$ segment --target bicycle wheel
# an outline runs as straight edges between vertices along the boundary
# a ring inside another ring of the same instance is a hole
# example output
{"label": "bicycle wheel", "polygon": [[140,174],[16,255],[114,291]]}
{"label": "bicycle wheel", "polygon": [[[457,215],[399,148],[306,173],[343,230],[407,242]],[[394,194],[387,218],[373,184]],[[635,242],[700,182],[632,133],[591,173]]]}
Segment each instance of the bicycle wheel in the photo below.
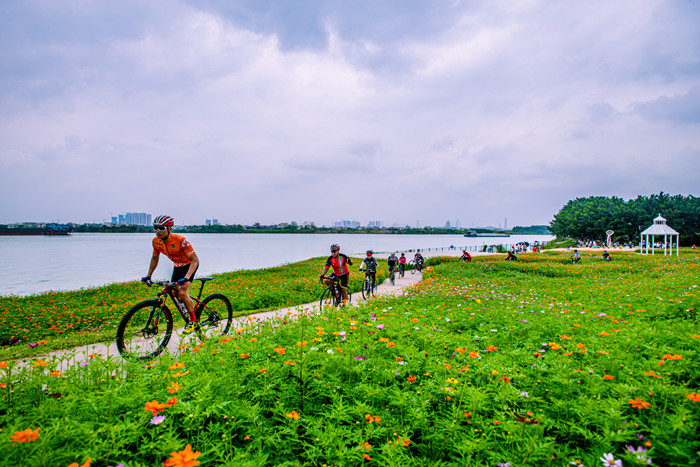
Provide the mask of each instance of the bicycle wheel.
{"label": "bicycle wheel", "polygon": [[370,289],[370,281],[368,277],[366,277],[363,282],[362,285],[362,295],[365,300],[369,298],[371,290]]}
{"label": "bicycle wheel", "polygon": [[392,270],[390,274],[390,281],[392,286],[395,285],[395,272]]}
{"label": "bicycle wheel", "polygon": [[375,279],[372,280],[371,289],[371,295],[374,296],[376,295],[377,289],[377,284]]}
{"label": "bicycle wheel", "polygon": [[118,327],[116,341],[118,350],[124,359],[131,359],[146,360],[154,358],[164,351],[171,337],[173,329],[173,318],[168,308],[158,300],[147,300],[139,303],[132,307],[123,317]]}
{"label": "bicycle wheel", "polygon": [[336,302],[335,298],[333,295],[331,286],[329,286],[322,293],[319,306],[321,310],[328,309],[326,308],[337,306],[335,302]]}
{"label": "bicycle wheel", "polygon": [[416,266],[417,267],[414,261],[412,261],[408,264],[412,265],[411,272],[411,274],[415,274],[416,270]]}
{"label": "bicycle wheel", "polygon": [[200,325],[201,332],[204,338],[208,339],[214,337],[226,335],[230,330],[232,322],[232,307],[230,302],[227,297],[221,294],[213,294],[206,297],[197,308],[196,315]]}

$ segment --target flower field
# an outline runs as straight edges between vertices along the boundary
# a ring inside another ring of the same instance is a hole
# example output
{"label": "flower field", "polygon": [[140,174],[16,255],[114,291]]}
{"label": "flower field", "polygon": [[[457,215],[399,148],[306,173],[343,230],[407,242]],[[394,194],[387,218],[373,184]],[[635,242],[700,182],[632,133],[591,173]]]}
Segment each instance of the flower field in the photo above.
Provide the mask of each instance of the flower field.
{"label": "flower field", "polygon": [[[344,310],[251,323],[250,327],[216,341],[209,341],[179,355],[166,355],[147,365],[93,356],[81,364],[61,371],[60,361],[37,358],[23,368],[9,361],[0,362],[0,465],[184,466],[207,465],[263,466],[272,465],[344,466],[361,465],[401,466],[648,465],[688,466],[700,463],[700,332],[698,306],[700,256],[685,250],[679,259],[615,253],[613,263],[585,254],[580,264],[571,265],[562,253],[520,255],[518,262],[504,262],[501,257],[477,257],[469,264],[450,258],[431,258],[422,282],[397,298],[379,298]],[[231,296],[245,288],[218,290]],[[137,301],[124,292],[124,303]]]}

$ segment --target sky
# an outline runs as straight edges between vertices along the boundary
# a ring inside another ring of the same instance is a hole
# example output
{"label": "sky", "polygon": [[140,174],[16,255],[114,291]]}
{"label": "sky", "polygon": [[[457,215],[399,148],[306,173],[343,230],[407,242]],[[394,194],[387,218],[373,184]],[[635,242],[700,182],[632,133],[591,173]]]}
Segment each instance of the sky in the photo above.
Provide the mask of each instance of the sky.
{"label": "sky", "polygon": [[700,196],[700,2],[696,0],[487,1],[347,0],[118,0],[1,0],[0,15],[0,223],[35,221],[102,222],[127,211],[172,215],[178,224],[200,224],[213,217],[226,224],[305,222],[327,225],[340,220],[381,221],[386,225],[443,226],[447,221],[464,227],[548,224],[567,202],[578,197],[615,196],[628,199],[660,193]]}

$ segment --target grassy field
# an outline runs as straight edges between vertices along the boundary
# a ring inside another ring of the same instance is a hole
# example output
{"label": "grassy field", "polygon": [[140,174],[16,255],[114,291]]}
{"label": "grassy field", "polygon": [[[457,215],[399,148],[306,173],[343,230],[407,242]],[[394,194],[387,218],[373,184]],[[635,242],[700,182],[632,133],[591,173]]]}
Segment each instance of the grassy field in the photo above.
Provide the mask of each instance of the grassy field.
{"label": "grassy field", "polygon": [[196,465],[186,460],[201,461],[201,465],[261,466],[270,465],[349,466],[580,465],[592,466],[619,461],[629,464],[686,466],[700,463],[700,328],[697,315],[700,256],[686,249],[678,259],[617,253],[609,264],[585,252],[582,262],[572,266],[561,252],[519,256],[519,262],[504,262],[501,257],[477,257],[469,264],[450,258],[433,258],[424,280],[401,297],[375,299],[358,307],[321,315],[256,323],[241,332],[175,356],[166,355],[147,365],[95,357],[67,370],[57,371],[59,362],[36,359],[24,369],[9,361],[0,364],[0,466],[32,465],[63,466],[91,459],[91,466]]}

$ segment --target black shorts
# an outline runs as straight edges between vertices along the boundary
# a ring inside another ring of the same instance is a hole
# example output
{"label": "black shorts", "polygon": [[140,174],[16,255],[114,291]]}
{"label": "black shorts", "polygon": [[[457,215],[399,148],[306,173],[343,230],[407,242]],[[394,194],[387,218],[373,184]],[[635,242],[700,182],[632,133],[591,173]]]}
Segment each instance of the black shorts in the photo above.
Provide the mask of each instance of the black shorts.
{"label": "black shorts", "polygon": [[336,274],[332,274],[328,277],[332,279],[337,278],[340,280],[340,284],[343,288],[348,286],[349,278],[349,274],[345,274],[338,276],[334,275]]}
{"label": "black shorts", "polygon": [[[182,266],[174,267],[171,282],[176,282],[180,279],[185,278],[187,273],[189,269],[189,265],[186,265]],[[190,279],[189,277],[190,281],[194,279],[194,273]],[[195,272],[196,274],[196,269]]]}

